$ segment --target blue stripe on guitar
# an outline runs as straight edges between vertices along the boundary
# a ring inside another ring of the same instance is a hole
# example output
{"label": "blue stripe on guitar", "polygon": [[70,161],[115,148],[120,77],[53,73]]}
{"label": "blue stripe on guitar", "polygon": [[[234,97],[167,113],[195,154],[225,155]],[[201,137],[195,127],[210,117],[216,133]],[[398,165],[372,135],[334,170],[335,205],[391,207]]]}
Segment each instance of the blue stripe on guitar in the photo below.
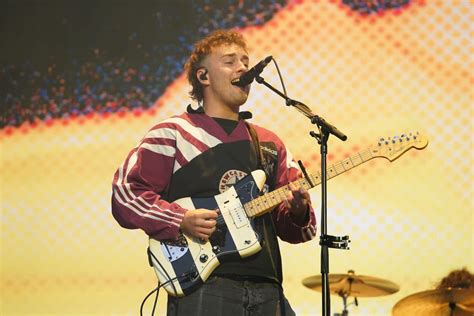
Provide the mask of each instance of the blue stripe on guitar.
{"label": "blue stripe on guitar", "polygon": [[[240,257],[237,252],[237,248],[232,237],[229,232],[225,223],[223,216],[219,215],[217,219],[216,231],[210,237],[209,241],[214,249],[219,249],[215,252],[220,261],[227,259],[230,254],[233,259],[232,254],[236,253],[238,257]],[[205,198],[193,198],[192,201],[196,209],[201,208],[209,209],[214,210],[218,208],[217,203],[213,197],[209,197]],[[222,258],[223,255],[227,258]]]}
{"label": "blue stripe on guitar", "polygon": [[[174,260],[172,264],[173,269],[177,277],[183,292],[186,295],[190,294],[196,287],[201,285],[203,282],[198,273],[196,269],[194,261],[190,251],[186,249],[186,252],[179,258]],[[166,242],[164,242],[162,247],[167,247]],[[177,246],[170,242],[169,246]],[[185,247],[184,244],[182,248],[187,248],[187,245]],[[170,255],[169,259],[172,257]]]}

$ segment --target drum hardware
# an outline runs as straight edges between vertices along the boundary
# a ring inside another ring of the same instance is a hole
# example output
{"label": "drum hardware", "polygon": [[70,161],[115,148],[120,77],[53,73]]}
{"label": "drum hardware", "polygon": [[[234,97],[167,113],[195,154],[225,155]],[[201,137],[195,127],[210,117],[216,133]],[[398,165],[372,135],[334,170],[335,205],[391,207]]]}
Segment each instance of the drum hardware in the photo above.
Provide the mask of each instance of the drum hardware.
{"label": "drum hardware", "polygon": [[[342,312],[334,314],[334,316],[348,316],[349,314],[347,308],[349,305],[354,304],[358,307],[358,297],[374,297],[387,295],[395,293],[399,291],[400,287],[396,284],[390,281],[374,277],[355,274],[354,270],[349,270],[347,274],[328,274],[330,293],[334,295],[338,295],[342,299],[344,308]],[[303,285],[315,291],[322,291],[322,280],[321,276],[310,276],[302,280]],[[354,297],[354,302],[347,304],[348,297]]]}
{"label": "drum hardware", "polygon": [[444,289],[430,290],[417,293],[407,296],[396,303],[392,310],[392,316],[407,316],[411,315],[424,316],[474,316],[474,289],[448,288]]}

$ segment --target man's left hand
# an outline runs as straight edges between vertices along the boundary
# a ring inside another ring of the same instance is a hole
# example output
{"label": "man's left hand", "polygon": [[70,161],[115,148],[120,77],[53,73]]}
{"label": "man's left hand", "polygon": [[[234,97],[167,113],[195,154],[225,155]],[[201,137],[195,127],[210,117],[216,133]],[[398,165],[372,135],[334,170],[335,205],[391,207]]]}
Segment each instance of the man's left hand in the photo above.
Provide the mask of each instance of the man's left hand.
{"label": "man's left hand", "polygon": [[310,202],[310,196],[307,190],[301,187],[297,188],[293,183],[289,183],[289,187],[290,191],[289,190],[287,194],[287,198],[285,201],[287,207],[294,222],[298,224],[304,224],[308,217]]}

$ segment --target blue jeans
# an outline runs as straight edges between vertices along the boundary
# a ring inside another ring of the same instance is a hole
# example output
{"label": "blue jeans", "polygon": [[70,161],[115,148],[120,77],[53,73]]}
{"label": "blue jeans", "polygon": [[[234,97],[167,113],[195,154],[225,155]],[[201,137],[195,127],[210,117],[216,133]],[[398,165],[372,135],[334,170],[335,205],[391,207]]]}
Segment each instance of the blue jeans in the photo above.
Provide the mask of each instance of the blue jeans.
{"label": "blue jeans", "polygon": [[225,315],[232,316],[274,316],[294,316],[295,314],[288,302],[284,296],[281,288],[279,284],[268,282],[256,282],[235,280],[221,277],[213,276],[206,281],[198,290],[187,296],[179,298],[168,296],[167,316],[186,316],[190,315],[201,316]]}

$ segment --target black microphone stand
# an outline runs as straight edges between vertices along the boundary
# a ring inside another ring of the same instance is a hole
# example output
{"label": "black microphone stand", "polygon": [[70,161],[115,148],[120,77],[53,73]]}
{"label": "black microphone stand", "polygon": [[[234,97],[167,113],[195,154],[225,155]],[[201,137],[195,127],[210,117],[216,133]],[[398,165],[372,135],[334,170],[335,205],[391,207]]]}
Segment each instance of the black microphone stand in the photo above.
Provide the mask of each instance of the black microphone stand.
{"label": "black microphone stand", "polygon": [[[309,108],[304,104],[298,101],[291,99],[287,96],[269,84],[261,77],[257,75],[256,80],[259,83],[264,85],[283,98],[284,98],[287,106],[294,106],[300,112],[310,119],[311,123],[316,125],[320,133],[310,132],[310,135],[316,139],[320,145],[321,161],[321,174],[322,196],[321,219],[321,232],[320,236],[321,254],[322,295],[323,316],[330,316],[330,295],[328,275],[329,273],[329,253],[328,248],[345,249],[349,249],[348,244],[350,241],[348,236],[335,236],[327,235],[327,171],[326,167],[327,161],[327,144],[330,134],[332,134],[343,141],[347,140],[347,136],[341,132],[334,126],[330,124],[319,116],[313,114]],[[312,184],[311,180],[306,176],[306,172],[303,172],[309,183]]]}

